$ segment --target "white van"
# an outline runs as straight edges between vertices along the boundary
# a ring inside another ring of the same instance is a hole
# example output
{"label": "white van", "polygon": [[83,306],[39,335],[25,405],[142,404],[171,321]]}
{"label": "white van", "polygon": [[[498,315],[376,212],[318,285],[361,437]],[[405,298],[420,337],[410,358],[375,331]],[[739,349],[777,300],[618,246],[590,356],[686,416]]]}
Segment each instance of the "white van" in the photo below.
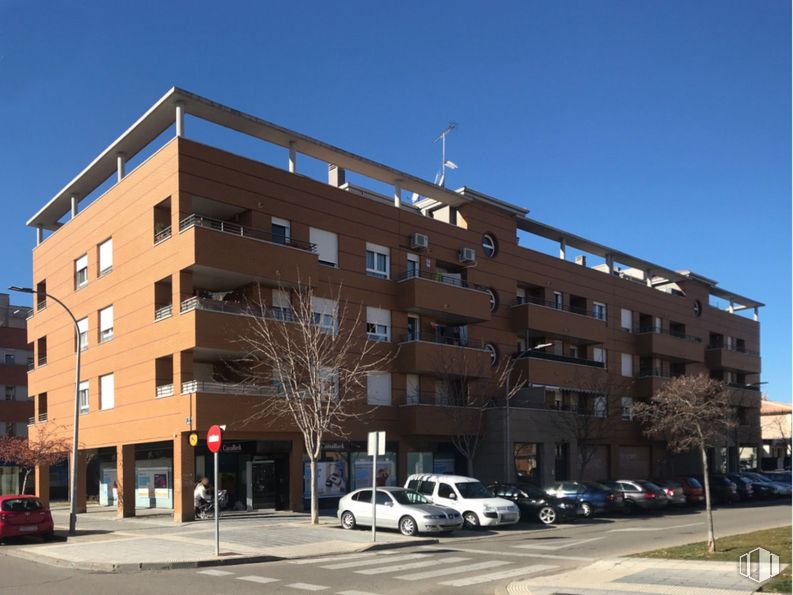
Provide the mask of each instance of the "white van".
{"label": "white van", "polygon": [[435,504],[453,508],[462,514],[465,528],[476,528],[482,526],[510,525],[519,522],[519,508],[509,500],[496,497],[477,479],[463,476],[439,474],[413,474],[408,477],[405,486],[422,494]]}

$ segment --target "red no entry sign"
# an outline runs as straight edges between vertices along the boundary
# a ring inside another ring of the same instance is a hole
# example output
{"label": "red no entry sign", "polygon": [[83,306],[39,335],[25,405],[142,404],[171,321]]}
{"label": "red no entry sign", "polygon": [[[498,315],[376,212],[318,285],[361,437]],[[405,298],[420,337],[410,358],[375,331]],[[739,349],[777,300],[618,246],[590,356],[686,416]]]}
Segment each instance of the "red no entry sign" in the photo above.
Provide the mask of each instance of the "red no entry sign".
{"label": "red no entry sign", "polygon": [[221,428],[217,425],[212,425],[207,432],[206,440],[208,449],[212,452],[215,453],[219,452],[222,444],[222,432]]}

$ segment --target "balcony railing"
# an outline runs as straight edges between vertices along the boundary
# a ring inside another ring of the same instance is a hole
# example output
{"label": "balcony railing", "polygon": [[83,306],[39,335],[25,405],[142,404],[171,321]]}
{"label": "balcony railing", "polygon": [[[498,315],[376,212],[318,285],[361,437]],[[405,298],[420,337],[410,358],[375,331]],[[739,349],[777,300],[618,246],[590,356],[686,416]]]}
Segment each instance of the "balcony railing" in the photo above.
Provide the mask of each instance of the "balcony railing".
{"label": "balcony railing", "polygon": [[669,378],[670,374],[660,368],[641,368],[639,372],[639,378]]}
{"label": "balcony railing", "polygon": [[172,234],[172,229],[170,225],[165,227],[158,231],[155,231],[154,238],[154,243],[157,244],[170,238]]}
{"label": "balcony railing", "polygon": [[37,311],[41,311],[47,308],[47,303],[46,299],[42,298],[38,300],[36,307]]}
{"label": "balcony railing", "polygon": [[581,358],[551,353],[538,350],[528,350],[526,351],[517,353],[512,356],[516,359],[531,358],[542,359],[552,361],[582,365],[599,368],[603,368],[605,367],[603,362]]}
{"label": "balcony railing", "polygon": [[277,386],[257,386],[234,383],[210,382],[194,380],[183,382],[181,389],[182,394],[199,393],[225,394],[234,395],[277,396],[279,393]]}
{"label": "balcony railing", "polygon": [[294,322],[294,316],[291,310],[277,307],[273,308],[263,308],[253,305],[249,308],[238,302],[226,302],[209,298],[203,298],[195,296],[183,301],[180,305],[180,312],[183,314],[195,310],[199,310],[224,313],[243,316],[252,316],[288,322]]}
{"label": "balcony railing", "polygon": [[426,342],[438,344],[447,345],[477,349],[483,349],[483,343],[481,339],[477,339],[454,337],[445,336],[440,334],[430,334],[432,333],[418,336],[411,334],[402,335],[401,342],[405,343],[410,342]]}
{"label": "balcony railing", "polygon": [[154,322],[159,321],[172,316],[173,308],[171,304],[166,305],[155,308]]}
{"label": "balcony railing", "polygon": [[35,424],[36,423],[44,423],[48,420],[47,412],[43,412],[38,415],[38,418],[34,417],[32,417],[28,418],[27,425],[30,426]]}
{"label": "balcony railing", "polygon": [[288,246],[310,252],[316,252],[317,248],[315,244],[290,238],[285,238],[280,235],[277,236],[271,233],[261,230],[240,225],[236,223],[211,218],[199,215],[192,214],[180,221],[180,233],[192,227],[200,227],[217,231],[231,235],[249,238],[270,243]]}
{"label": "balcony railing", "polygon": [[27,312],[26,316],[26,320],[29,320],[33,318],[35,310],[32,308]]}
{"label": "balcony railing", "polygon": [[656,334],[665,335],[686,340],[693,342],[701,343],[702,339],[699,337],[676,331],[670,329],[647,326],[640,326],[634,331],[638,334]]}
{"label": "balcony railing", "polygon": [[47,363],[47,356],[45,355],[43,356],[39,356],[38,361],[38,366],[45,366]]}
{"label": "balcony railing", "polygon": [[527,296],[522,298],[520,296],[513,301],[513,307],[528,304],[532,304],[553,309],[567,312],[582,316],[584,316],[605,322],[605,319],[595,315],[595,313],[584,307],[584,308],[562,304],[552,301]]}
{"label": "balcony railing", "polygon": [[485,289],[478,285],[470,283],[453,275],[449,275],[438,272],[433,273],[420,270],[410,270],[404,272],[400,275],[398,280],[401,281],[419,278],[425,279],[457,287],[481,290]]}
{"label": "balcony railing", "polygon": [[32,360],[28,360],[27,363],[27,370],[30,371],[35,369],[35,362]]}
{"label": "balcony railing", "polygon": [[172,383],[168,384],[160,385],[156,387],[156,398],[160,398],[169,397],[174,395],[174,385]]}
{"label": "balcony railing", "polygon": [[739,383],[727,383],[728,387],[733,388],[758,392],[760,393],[761,387],[755,384]]}
{"label": "balcony railing", "polygon": [[760,353],[756,351],[746,349],[745,347],[738,346],[734,344],[730,344],[719,342],[711,343],[707,346],[707,350],[718,350],[722,349],[734,352],[741,353],[756,357],[760,357]]}

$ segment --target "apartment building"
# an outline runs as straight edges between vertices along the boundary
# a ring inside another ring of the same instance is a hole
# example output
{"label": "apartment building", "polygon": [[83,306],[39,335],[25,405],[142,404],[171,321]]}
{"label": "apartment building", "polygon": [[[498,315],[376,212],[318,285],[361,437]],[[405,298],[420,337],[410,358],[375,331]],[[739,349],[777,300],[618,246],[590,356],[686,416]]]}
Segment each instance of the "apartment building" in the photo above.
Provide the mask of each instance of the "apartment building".
{"label": "apartment building", "polygon": [[[0,293],[0,359],[0,383],[3,393],[0,403],[0,436],[26,436],[28,423],[33,414],[33,401],[28,398],[27,383],[27,370],[33,363],[33,355],[26,341],[25,321],[31,308],[11,304],[9,294]],[[0,462],[0,494],[18,493],[20,487],[19,476],[19,469],[13,465]]]}
{"label": "apartment building", "polygon": [[769,401],[765,395],[761,403],[761,429],[763,449],[760,458],[760,467],[767,470],[790,469],[792,449],[791,444],[791,433],[793,421],[793,406],[789,403]]}
{"label": "apartment building", "polygon": [[[83,369],[80,385],[80,484],[76,498],[81,509],[89,495],[129,516],[139,507],[172,507],[177,521],[192,519],[192,490],[197,478],[213,470],[203,437],[210,424],[226,424],[225,445],[220,457],[220,483],[243,508],[303,508],[307,491],[302,440],[289,421],[249,418],[262,399],[273,398],[274,385],[241,387],[228,367],[241,353],[239,338],[249,324],[240,307],[243,298],[261,295],[272,317],[290,307],[292,288],[309,282],[316,293],[317,324],[334,325],[333,287],[341,287],[346,300],[359,306],[367,322],[359,330],[397,354],[390,368],[367,376],[366,398],[375,411],[323,445],[319,490],[326,502],[367,481],[366,432],[385,429],[388,449],[380,468],[385,483],[400,483],[413,471],[466,471],[466,459],[453,444],[460,431],[482,436],[473,467],[484,481],[517,475],[530,482],[584,476],[654,475],[688,463],[643,437],[631,415],[633,401],[646,398],[673,375],[703,372],[730,382],[742,424],[713,455],[715,462],[737,466],[738,449],[759,447],[759,302],[722,289],[717,282],[691,272],[672,270],[529,218],[528,210],[465,187],[454,191],[174,87],[27,222],[38,233],[32,268],[37,305],[27,328],[38,364],[28,375],[37,421],[70,433],[74,386],[71,380],[75,348],[81,349]],[[202,143],[185,133],[191,119],[199,119],[257,138],[282,161],[268,163]],[[471,391],[491,395],[482,424],[460,398]],[[79,319],[79,340],[61,311],[46,306],[46,293],[62,299]],[[521,236],[553,241],[559,253],[547,254],[521,245]],[[521,388],[508,402],[495,370],[510,366],[510,383]],[[48,493],[47,473],[37,475],[38,494]],[[589,454],[585,470],[578,463],[585,449]],[[188,440],[193,431],[201,438],[195,447]],[[600,429],[583,435],[585,425]]]}

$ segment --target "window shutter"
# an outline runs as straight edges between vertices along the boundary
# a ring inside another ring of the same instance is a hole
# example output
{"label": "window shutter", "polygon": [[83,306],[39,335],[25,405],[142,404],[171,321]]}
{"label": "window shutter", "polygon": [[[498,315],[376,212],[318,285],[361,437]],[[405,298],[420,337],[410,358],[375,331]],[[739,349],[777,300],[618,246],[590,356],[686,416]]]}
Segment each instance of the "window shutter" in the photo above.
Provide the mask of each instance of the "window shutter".
{"label": "window shutter", "polygon": [[367,399],[369,404],[380,405],[391,405],[391,377],[390,373],[384,372],[369,372],[367,375]]}
{"label": "window shutter", "polygon": [[336,233],[323,230],[311,227],[310,230],[310,242],[316,244],[320,262],[333,265],[338,267],[338,238]]}
{"label": "window shutter", "polygon": [[114,374],[109,374],[100,377],[100,409],[104,410],[114,408]]}
{"label": "window shutter", "polygon": [[84,255],[80,257],[75,261],[75,271],[79,271],[85,268],[87,268],[88,264],[88,262],[87,255]]}
{"label": "window shutter", "polygon": [[88,331],[88,320],[87,318],[83,318],[77,322],[78,329],[80,334],[85,333]]}
{"label": "window shutter", "polygon": [[621,328],[625,329],[629,331],[632,330],[632,310],[622,308],[621,311]]}
{"label": "window shutter", "polygon": [[278,308],[290,309],[291,305],[289,291],[277,289],[272,289],[272,306]]}
{"label": "window shutter", "polygon": [[112,269],[113,263],[113,250],[112,237],[99,245],[99,270],[100,274],[109,270]]}
{"label": "window shutter", "polygon": [[367,322],[375,324],[384,325],[390,329],[391,323],[391,314],[390,310],[373,307],[367,307]]}
{"label": "window shutter", "polygon": [[113,307],[112,305],[104,309],[99,311],[100,325],[100,332],[102,332],[113,328]]}

